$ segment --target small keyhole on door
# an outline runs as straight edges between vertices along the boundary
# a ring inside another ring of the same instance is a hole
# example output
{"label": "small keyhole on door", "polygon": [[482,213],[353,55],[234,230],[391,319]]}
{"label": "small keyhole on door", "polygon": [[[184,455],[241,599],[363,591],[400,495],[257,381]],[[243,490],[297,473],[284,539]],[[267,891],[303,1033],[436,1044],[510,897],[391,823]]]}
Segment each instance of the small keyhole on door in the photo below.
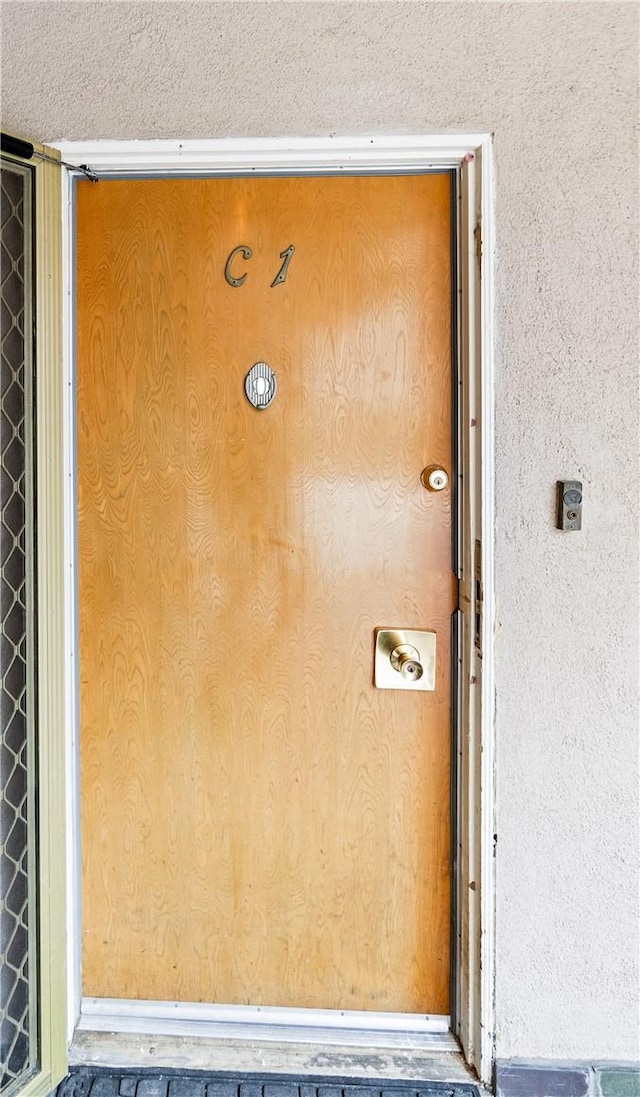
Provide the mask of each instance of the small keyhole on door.
{"label": "small keyhole on door", "polygon": [[436,466],[429,466],[421,472],[421,483],[426,490],[433,492],[439,492],[447,487],[449,480],[447,472],[443,469]]}
{"label": "small keyhole on door", "polygon": [[414,647],[410,645],[399,645],[390,653],[390,661],[393,668],[407,681],[418,681],[422,678],[424,671],[418,650]]}

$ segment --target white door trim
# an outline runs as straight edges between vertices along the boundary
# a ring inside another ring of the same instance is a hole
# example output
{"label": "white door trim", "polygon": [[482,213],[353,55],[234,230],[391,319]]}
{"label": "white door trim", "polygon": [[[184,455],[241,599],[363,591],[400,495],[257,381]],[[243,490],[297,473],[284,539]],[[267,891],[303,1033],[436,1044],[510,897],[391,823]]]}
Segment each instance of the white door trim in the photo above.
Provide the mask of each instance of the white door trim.
{"label": "white door trim", "polygon": [[[86,166],[99,175],[180,175],[405,172],[452,168],[460,172],[459,236],[459,330],[461,401],[460,428],[461,566],[460,711],[458,754],[457,944],[455,982],[457,1002],[453,1025],[468,1061],[484,1081],[490,1081],[494,1046],[494,849],[493,552],[494,540],[493,325],[493,281],[492,140],[490,134],[452,134],[425,136],[142,141],[59,142],[55,146],[69,165]],[[67,698],[72,712],[77,712],[76,687],[75,499],[74,294],[73,173],[65,173],[63,202],[66,390],[65,424],[67,485],[66,510],[67,552]],[[70,1037],[81,1015],[80,861],[78,832],[77,719],[73,719],[68,744],[68,855],[69,1025]]]}

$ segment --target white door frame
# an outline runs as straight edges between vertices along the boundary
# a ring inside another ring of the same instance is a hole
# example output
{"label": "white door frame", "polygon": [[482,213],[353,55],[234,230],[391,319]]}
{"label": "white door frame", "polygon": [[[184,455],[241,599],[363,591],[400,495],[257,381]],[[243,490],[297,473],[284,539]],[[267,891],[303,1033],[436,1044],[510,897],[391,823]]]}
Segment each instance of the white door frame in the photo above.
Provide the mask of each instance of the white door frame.
{"label": "white door frame", "polygon": [[[387,137],[61,142],[55,144],[66,164],[88,167],[100,176],[301,174],[397,172],[454,169],[459,173],[458,247],[460,430],[460,576],[459,681],[456,783],[457,848],[454,852],[454,1007],[452,1025],[467,1060],[483,1081],[490,1081],[494,1044],[494,757],[493,630],[494,458],[493,429],[493,277],[492,148],[489,134]],[[66,601],[66,697],[70,717],[67,749],[68,857],[68,1015],[70,1039],[81,1017],[81,940],[76,640],[74,274],[73,171],[63,173],[64,352],[66,367],[65,447]],[[198,1007],[168,1003],[122,1003],[85,1001],[83,1027],[119,1023],[130,1031],[167,1031],[167,1027],[214,1021],[227,1027],[237,1017],[250,1026],[273,1021],[273,1012],[247,1007]],[[281,1025],[326,1024],[326,1020],[309,1016],[334,1011],[282,1011]],[[386,1015],[373,1027],[409,1031],[412,1019]],[[371,1033],[361,1017],[341,1020],[338,1012],[331,1023]],[[436,1035],[442,1028],[437,1019],[422,1018]]]}

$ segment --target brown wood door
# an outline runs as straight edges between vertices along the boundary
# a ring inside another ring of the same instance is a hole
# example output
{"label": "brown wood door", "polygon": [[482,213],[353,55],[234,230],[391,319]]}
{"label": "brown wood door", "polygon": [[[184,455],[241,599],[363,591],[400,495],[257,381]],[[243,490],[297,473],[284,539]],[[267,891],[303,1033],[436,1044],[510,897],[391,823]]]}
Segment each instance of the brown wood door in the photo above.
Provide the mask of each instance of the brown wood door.
{"label": "brown wood door", "polygon": [[[451,203],[449,174],[382,177],[121,180],[78,183],[78,446],[84,994],[92,996],[437,1013],[448,1012],[450,893],[450,616],[457,600],[451,565],[451,494],[425,492],[419,477],[426,464],[451,465]],[[380,691],[373,686],[373,637],[376,626],[434,629],[438,634],[435,692]],[[260,360],[277,372],[278,395],[266,410],[252,408],[244,392],[245,375]],[[240,245],[253,249],[250,259],[237,254],[229,267],[239,286],[225,280],[226,258]],[[272,286],[290,244],[295,247],[284,281]]]}

